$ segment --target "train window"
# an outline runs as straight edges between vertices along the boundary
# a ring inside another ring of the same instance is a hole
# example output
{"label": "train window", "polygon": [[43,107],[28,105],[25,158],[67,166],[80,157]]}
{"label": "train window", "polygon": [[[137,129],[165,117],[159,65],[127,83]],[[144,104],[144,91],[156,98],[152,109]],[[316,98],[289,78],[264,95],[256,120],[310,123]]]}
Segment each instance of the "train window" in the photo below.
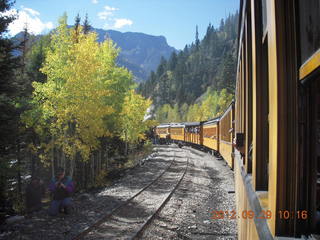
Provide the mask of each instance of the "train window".
{"label": "train window", "polygon": [[317,168],[316,175],[316,222],[315,226],[316,224],[315,230],[316,228],[319,234],[320,232],[320,84],[318,80],[317,86],[316,107],[317,107],[316,112],[316,119],[315,126],[316,124],[315,134],[316,132],[315,140],[315,144],[316,144],[315,148],[317,152],[316,153],[316,170]]}
{"label": "train window", "polygon": [[171,134],[174,135],[182,135],[183,133],[183,132],[182,128],[172,128],[171,130]]}
{"label": "train window", "polygon": [[260,140],[263,147],[263,150],[260,161],[260,168],[257,174],[257,190],[263,190],[267,192],[268,188],[269,168],[268,170],[269,162],[269,116],[268,118],[269,112],[269,82],[268,51],[268,36],[266,36],[262,44],[261,53],[261,80],[259,83],[262,89],[261,94],[262,101],[261,108],[261,118],[260,118],[262,130],[262,135]]}
{"label": "train window", "polygon": [[299,6],[300,12],[299,10],[300,20],[300,39],[301,61],[301,65],[309,59],[320,47],[320,20],[319,22],[320,16],[320,0],[299,0]]}
{"label": "train window", "polygon": [[314,212],[313,216],[312,227],[315,232],[320,233],[320,78],[314,80],[310,87],[311,89],[311,96],[310,103],[311,107],[310,109],[311,131],[311,153],[310,158],[311,162],[311,166],[310,170],[312,171],[311,175],[313,180],[312,181],[312,189],[311,198],[313,198],[311,204],[312,211]]}
{"label": "train window", "polygon": [[246,58],[247,56],[246,63],[246,102],[246,120],[247,118],[246,125],[246,151],[245,155],[247,159],[247,173],[252,173],[252,134],[253,136],[252,129],[252,119],[253,121],[252,111],[253,109],[252,100],[252,39],[251,16],[251,2],[247,3],[249,4],[247,13],[246,30],[246,45],[247,53]]}
{"label": "train window", "polygon": [[266,9],[267,5],[266,7],[267,2],[266,1],[268,0],[263,0],[261,1],[262,15],[262,23],[263,35],[264,37],[267,31],[267,7]]}
{"label": "train window", "polygon": [[221,135],[221,140],[228,142],[231,142],[231,132],[229,131],[230,129],[231,117],[232,111],[230,111],[221,119],[220,123]]}

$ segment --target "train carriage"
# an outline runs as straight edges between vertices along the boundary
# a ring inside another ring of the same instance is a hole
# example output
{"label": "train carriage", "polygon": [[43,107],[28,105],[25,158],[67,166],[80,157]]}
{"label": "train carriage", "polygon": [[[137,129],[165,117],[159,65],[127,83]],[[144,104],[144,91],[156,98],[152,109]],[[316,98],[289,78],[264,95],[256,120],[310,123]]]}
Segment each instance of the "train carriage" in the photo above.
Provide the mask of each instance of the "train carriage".
{"label": "train carriage", "polygon": [[185,125],[180,123],[172,123],[170,126],[170,134],[171,140],[173,140],[175,142],[183,142],[185,139]]}
{"label": "train carriage", "polygon": [[157,126],[155,130],[156,136],[161,144],[166,143],[167,143],[167,142],[170,138],[170,124],[159,124],[161,125]]}
{"label": "train carriage", "polygon": [[233,143],[234,133],[234,103],[232,102],[225,112],[221,117],[219,123],[219,152],[220,154],[232,169],[233,169],[234,165],[233,157],[234,153]]}
{"label": "train carriage", "polygon": [[[320,0],[299,0],[295,1],[279,0],[241,0],[240,9],[239,40],[235,112],[235,176],[236,196],[238,219],[238,239],[272,239],[276,237],[294,237],[299,238],[303,235],[308,236],[312,239],[317,239],[314,234],[320,234],[320,96]],[[249,213],[254,214],[254,218],[245,217]]]}
{"label": "train carriage", "polygon": [[219,152],[219,118],[214,118],[216,119],[213,119],[203,123],[203,144],[204,146],[217,152]]}
{"label": "train carriage", "polygon": [[183,123],[185,124],[185,142],[187,142],[196,145],[202,145],[202,141],[203,137],[202,136],[203,132],[202,128],[203,126],[201,122],[191,122],[187,123]]}

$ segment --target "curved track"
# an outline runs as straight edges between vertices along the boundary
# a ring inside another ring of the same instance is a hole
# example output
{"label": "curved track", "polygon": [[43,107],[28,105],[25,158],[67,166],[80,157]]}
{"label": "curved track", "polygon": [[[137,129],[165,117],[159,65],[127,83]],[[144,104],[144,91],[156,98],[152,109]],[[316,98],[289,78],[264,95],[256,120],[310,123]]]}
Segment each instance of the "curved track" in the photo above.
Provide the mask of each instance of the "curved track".
{"label": "curved track", "polygon": [[159,176],[133,196],[117,207],[101,219],[87,229],[76,236],[73,240],[84,239],[137,239],[142,234],[145,229],[166,204],[181,182],[187,172],[189,160],[188,158],[184,161],[178,161],[176,156],[174,155],[173,159],[167,169],[162,172]]}

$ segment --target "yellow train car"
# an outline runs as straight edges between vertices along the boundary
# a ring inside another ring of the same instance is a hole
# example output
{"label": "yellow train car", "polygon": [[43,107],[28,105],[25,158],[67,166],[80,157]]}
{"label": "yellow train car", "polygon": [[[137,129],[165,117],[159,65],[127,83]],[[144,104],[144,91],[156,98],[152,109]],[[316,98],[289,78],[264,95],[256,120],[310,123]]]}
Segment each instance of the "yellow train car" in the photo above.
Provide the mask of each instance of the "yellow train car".
{"label": "yellow train car", "polygon": [[179,141],[183,142],[185,139],[185,126],[182,124],[171,124],[170,127],[170,134],[171,140],[178,141]]}
{"label": "yellow train car", "polygon": [[203,141],[202,133],[203,135],[202,124],[201,122],[190,122],[188,123],[184,123],[185,127],[185,142],[197,145],[202,145]]}
{"label": "yellow train car", "polygon": [[298,0],[294,1],[280,0],[240,0],[240,11],[239,40],[235,111],[235,142],[234,165],[238,226],[238,240],[275,239],[282,237],[286,239],[319,239],[320,229],[320,4],[319,0]]}
{"label": "yellow train car", "polygon": [[225,112],[220,118],[219,123],[219,152],[221,156],[222,156],[229,166],[229,167],[233,169],[234,167],[234,163],[233,159],[234,153],[233,143],[234,133],[234,103],[232,102]]}
{"label": "yellow train car", "polygon": [[217,152],[219,152],[219,118],[214,118],[216,119],[213,119],[203,123],[203,145]]}
{"label": "yellow train car", "polygon": [[166,143],[170,138],[170,124],[162,124],[160,125],[155,128],[155,132],[156,136],[159,140],[160,143]]}

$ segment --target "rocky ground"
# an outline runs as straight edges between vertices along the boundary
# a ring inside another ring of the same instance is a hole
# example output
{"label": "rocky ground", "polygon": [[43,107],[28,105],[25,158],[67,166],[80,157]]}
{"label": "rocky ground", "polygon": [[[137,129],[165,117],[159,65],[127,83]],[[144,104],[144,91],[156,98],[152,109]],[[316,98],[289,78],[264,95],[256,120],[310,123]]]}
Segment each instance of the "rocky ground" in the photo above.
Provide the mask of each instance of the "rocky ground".
{"label": "rocky ground", "polygon": [[[146,230],[141,239],[236,239],[237,228],[235,220],[223,219],[211,219],[213,210],[226,211],[235,209],[233,173],[228,167],[223,160],[219,160],[204,152],[185,147],[181,150],[186,152],[190,159],[189,169],[183,181],[170,200],[153,222]],[[74,211],[69,215],[60,215],[56,217],[47,216],[45,209],[17,222],[0,227],[0,239],[30,239],[34,240],[43,239],[49,240],[54,239],[71,239],[138,191],[158,176],[170,165],[172,158],[172,152],[176,150],[176,146],[156,146],[153,153],[144,163],[124,173],[122,177],[110,186],[97,192],[85,193],[74,196]]]}
{"label": "rocky ground", "polygon": [[206,153],[190,148],[184,147],[185,151],[190,151],[190,165],[187,174],[179,187],[171,199],[151,225],[145,232],[141,239],[222,239],[237,239],[237,227],[236,220],[224,218],[225,219],[212,219],[213,216],[212,211],[230,211],[235,210],[235,201],[233,173],[223,160],[214,157]]}

